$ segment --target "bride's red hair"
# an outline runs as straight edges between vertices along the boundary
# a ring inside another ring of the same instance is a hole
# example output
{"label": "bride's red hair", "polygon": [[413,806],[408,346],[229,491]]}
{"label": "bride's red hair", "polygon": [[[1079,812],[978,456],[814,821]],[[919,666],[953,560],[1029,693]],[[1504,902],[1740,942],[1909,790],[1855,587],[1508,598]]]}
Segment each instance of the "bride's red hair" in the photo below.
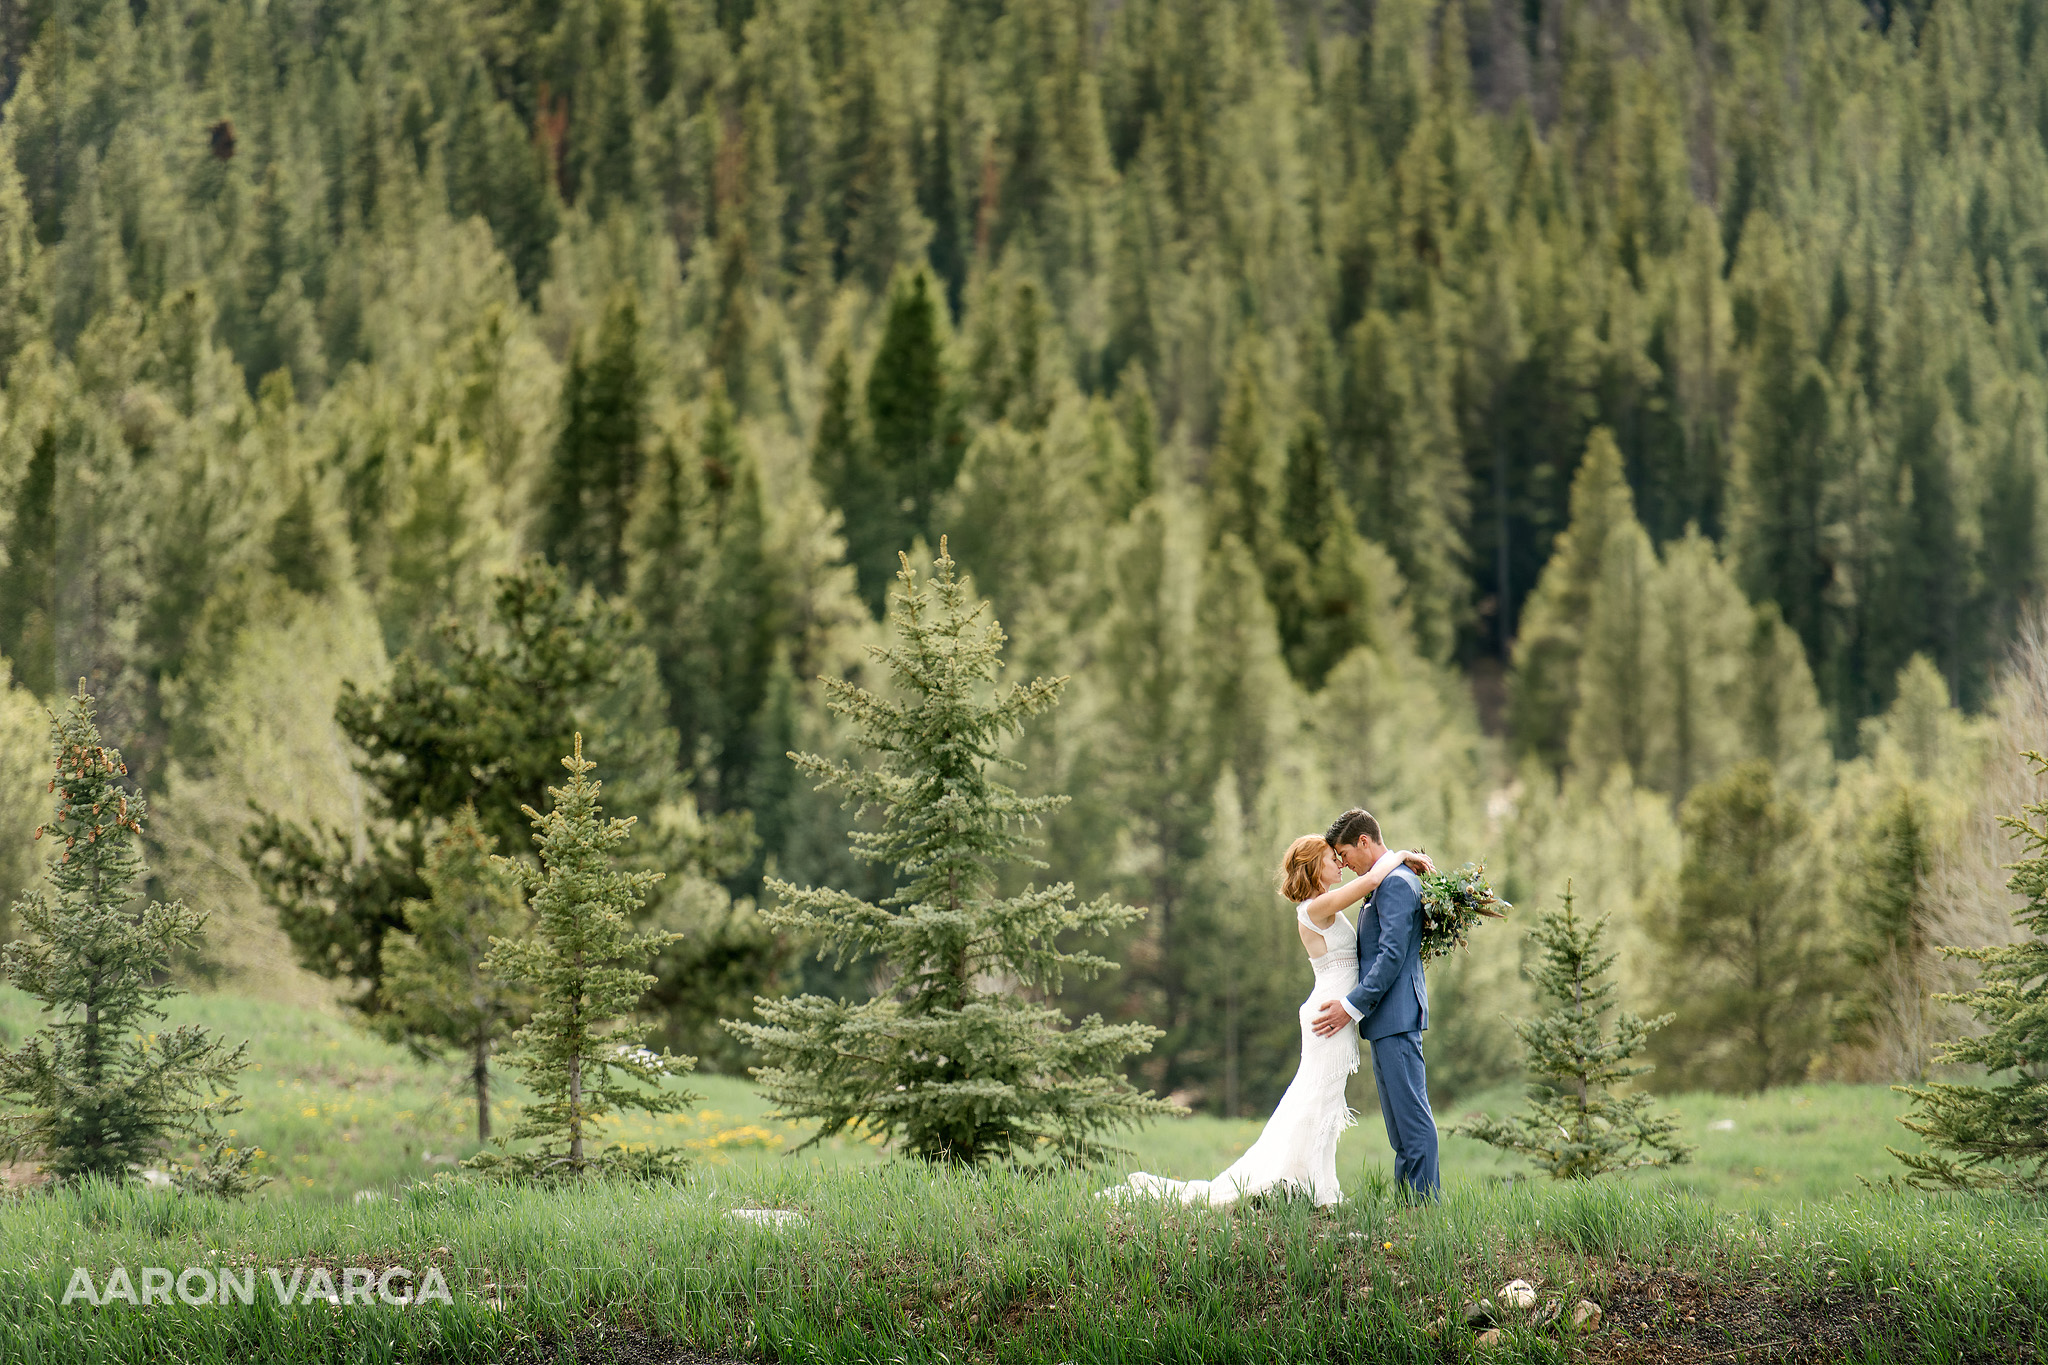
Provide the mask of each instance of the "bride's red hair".
{"label": "bride's red hair", "polygon": [[1320,865],[1330,846],[1322,835],[1305,835],[1295,840],[1285,853],[1279,875],[1279,890],[1286,899],[1297,904],[1311,899],[1321,892]]}

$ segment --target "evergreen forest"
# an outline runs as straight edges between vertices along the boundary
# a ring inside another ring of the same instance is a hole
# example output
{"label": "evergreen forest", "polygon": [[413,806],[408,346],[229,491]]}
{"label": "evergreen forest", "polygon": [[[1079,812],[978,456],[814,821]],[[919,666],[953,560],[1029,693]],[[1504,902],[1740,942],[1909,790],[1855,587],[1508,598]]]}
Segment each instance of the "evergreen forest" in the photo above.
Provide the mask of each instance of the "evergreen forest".
{"label": "evergreen forest", "polygon": [[827,704],[835,685],[881,693],[899,551],[926,572],[941,542],[1004,627],[1004,681],[1065,677],[1064,701],[1011,745],[1021,809],[1047,810],[1031,876],[1144,910],[1093,947],[1120,969],[1020,995],[1162,1032],[1131,1081],[1210,1114],[1264,1115],[1293,1074],[1308,967],[1272,874],[1288,841],[1354,804],[1448,867],[1476,860],[1521,913],[1432,969],[1431,1082],[1449,1096],[1515,1079],[1541,963],[1527,923],[1565,888],[1604,930],[1620,1003],[1656,1018],[1647,1087],[1748,1091],[1813,1079],[1926,1081],[1966,962],[1936,951],[2014,939],[2004,812],[2048,798],[2048,780],[2019,756],[2048,732],[2048,519],[2048,0],[16,0],[0,17],[0,906],[41,875],[51,710],[85,684],[149,811],[146,896],[206,909],[206,939],[178,949],[178,978],[247,994],[327,993],[388,1034],[480,1072],[511,997],[436,1044],[412,980],[460,983],[479,957],[427,944],[454,858],[534,857],[530,822],[577,734],[614,813],[638,818],[619,855],[649,889],[634,925],[659,947],[640,1006],[653,1044],[743,1074],[754,996],[868,996],[875,962],[834,959],[763,911],[778,880],[884,903],[898,888],[847,850],[857,816],[789,759],[854,755],[857,728]]}

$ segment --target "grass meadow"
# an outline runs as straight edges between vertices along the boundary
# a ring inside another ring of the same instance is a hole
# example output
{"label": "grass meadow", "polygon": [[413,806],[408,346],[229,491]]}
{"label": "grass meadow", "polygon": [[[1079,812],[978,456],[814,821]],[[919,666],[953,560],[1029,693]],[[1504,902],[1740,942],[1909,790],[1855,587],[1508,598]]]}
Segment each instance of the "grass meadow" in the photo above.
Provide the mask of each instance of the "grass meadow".
{"label": "grass meadow", "polygon": [[[452,1160],[475,1149],[471,1101],[452,1070],[427,1067],[321,1009],[204,994],[172,1000],[175,1016],[252,1041],[237,1139],[257,1142],[276,1182],[251,1200],[231,1204],[148,1190],[95,1188],[18,1198],[0,1209],[0,1360],[13,1361],[344,1362],[738,1359],[848,1361],[1559,1360],[2031,1360],[2048,1358],[2048,1223],[2039,1207],[2006,1200],[1869,1191],[1857,1178],[1889,1176],[1901,1098],[1882,1087],[1807,1086],[1756,1097],[1675,1096],[1698,1153],[1687,1167],[1574,1189],[1516,1177],[1516,1163],[1472,1142],[1446,1139],[1444,1201],[1409,1209],[1387,1191],[1387,1146],[1374,1110],[1347,1134],[1339,1166],[1350,1199],[1332,1211],[1278,1198],[1227,1211],[1106,1202],[1094,1193],[1130,1168],[1195,1177],[1218,1171],[1258,1133],[1257,1121],[1182,1120],[1132,1134],[1135,1158],[1112,1169],[1044,1174],[927,1172],[847,1137],[790,1157],[804,1130],[775,1120],[743,1079],[695,1077],[706,1099],[688,1114],[619,1126],[621,1139],[682,1144],[699,1158],[691,1178],[676,1186],[604,1186],[554,1193],[479,1185],[452,1175]],[[103,1288],[116,1268],[254,1272],[254,1303],[62,1303],[77,1267]],[[305,1302],[323,1267],[345,1291],[348,1268],[440,1272],[448,1303]],[[1553,1324],[1501,1309],[1501,1334],[1482,1343],[1459,1309],[1516,1277],[1532,1281]],[[35,1023],[29,1001],[0,992],[0,1028],[15,1039]],[[1438,1122],[1517,1100],[1509,1090],[1446,1106]],[[1583,1298],[1603,1309],[1597,1331],[1574,1331],[1568,1312]],[[506,1086],[497,1119],[509,1127],[519,1092]],[[739,1209],[782,1210],[782,1222],[751,1222]],[[302,1292],[285,1306],[276,1290],[297,1274]]]}
{"label": "grass meadow", "polygon": [[[171,1023],[197,1022],[249,1044],[253,1067],[243,1075],[244,1112],[230,1125],[236,1141],[258,1144],[260,1169],[276,1178],[264,1199],[349,1200],[362,1190],[391,1194],[446,1169],[476,1150],[473,1098],[455,1068],[419,1063],[404,1049],[370,1036],[339,1013],[287,1003],[201,993],[168,1000]],[[1913,1147],[1914,1137],[1894,1122],[1904,1100],[1884,1086],[1811,1085],[1774,1090],[1757,1097],[1699,1094],[1672,1097],[1697,1150],[1688,1166],[1630,1177],[1642,1189],[1699,1196],[1727,1208],[1783,1208],[1860,1189],[1859,1176],[1882,1181],[1897,1168],[1884,1146]],[[620,1142],[677,1144],[691,1152],[707,1170],[864,1168],[889,1161],[873,1143],[843,1136],[791,1156],[809,1129],[766,1117],[771,1107],[744,1078],[705,1074],[688,1082],[706,1098],[687,1112],[650,1119],[629,1115],[610,1130]],[[1135,1155],[1122,1167],[1185,1178],[1213,1176],[1256,1139],[1262,1120],[1194,1117],[1141,1129],[1120,1139]],[[1348,1190],[1370,1169],[1390,1167],[1390,1153],[1364,1068],[1352,1085],[1360,1121],[1342,1139],[1339,1170]],[[1514,1178],[1523,1164],[1482,1144],[1446,1136],[1441,1164],[1449,1180],[1491,1183]],[[10,987],[0,987],[0,1040],[12,1044],[37,1025],[34,1001]],[[1440,1127],[1482,1109],[1502,1113],[1520,1103],[1520,1090],[1506,1087],[1439,1106]],[[496,1132],[509,1131],[524,1093],[510,1078],[499,1078],[493,1107]]]}

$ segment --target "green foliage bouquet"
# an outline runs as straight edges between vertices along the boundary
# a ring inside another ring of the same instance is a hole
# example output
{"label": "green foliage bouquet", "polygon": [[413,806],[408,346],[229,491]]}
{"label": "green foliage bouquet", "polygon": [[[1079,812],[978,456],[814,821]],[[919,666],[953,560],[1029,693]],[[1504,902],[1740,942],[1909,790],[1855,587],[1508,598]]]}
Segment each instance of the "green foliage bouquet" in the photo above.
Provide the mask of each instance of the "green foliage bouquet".
{"label": "green foliage bouquet", "polygon": [[1513,906],[1496,895],[1484,876],[1484,864],[1468,863],[1457,869],[1433,871],[1421,876],[1423,922],[1420,955],[1424,963],[1466,946],[1469,935],[1483,918],[1503,918]]}

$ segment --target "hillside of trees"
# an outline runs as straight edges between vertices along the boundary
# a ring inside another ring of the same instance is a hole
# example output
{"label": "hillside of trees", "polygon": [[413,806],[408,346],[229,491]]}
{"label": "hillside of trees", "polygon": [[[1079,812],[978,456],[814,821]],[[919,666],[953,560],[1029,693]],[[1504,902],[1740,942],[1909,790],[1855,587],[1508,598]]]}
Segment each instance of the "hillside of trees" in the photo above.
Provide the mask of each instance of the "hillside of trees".
{"label": "hillside of trees", "polygon": [[[1995,813],[2037,796],[2016,750],[2043,745],[2048,652],[2032,613],[2048,568],[2048,0],[21,0],[0,19],[0,905],[37,867],[50,705],[85,679],[151,807],[154,890],[213,910],[213,941],[180,970],[239,990],[273,989],[309,970],[376,1015],[380,941],[426,893],[421,852],[465,800],[512,854],[575,723],[662,881],[649,923],[689,936],[656,970],[664,1041],[731,1071],[749,1060],[714,1022],[790,988],[861,994],[866,978],[768,930],[754,909],[764,875],[886,894],[845,851],[850,816],[784,756],[849,751],[817,679],[870,676],[899,550],[926,563],[941,535],[1010,634],[1007,676],[1070,675],[1066,704],[1020,744],[1024,789],[1076,797],[1044,831],[1048,876],[1149,909],[1103,951],[1124,965],[1059,1003],[1167,1030],[1135,1078],[1215,1113],[1264,1112],[1291,1075],[1306,968],[1271,870],[1287,840],[1355,803],[1440,860],[1482,859],[1510,900],[1609,913],[1630,1007],[1675,1012],[1650,1082],[1749,1089],[1810,1076],[1919,1076],[1946,966],[1931,947],[2012,934]],[[1431,1080],[1450,1094],[1511,1074],[1528,946],[1514,921],[1432,975]]]}

